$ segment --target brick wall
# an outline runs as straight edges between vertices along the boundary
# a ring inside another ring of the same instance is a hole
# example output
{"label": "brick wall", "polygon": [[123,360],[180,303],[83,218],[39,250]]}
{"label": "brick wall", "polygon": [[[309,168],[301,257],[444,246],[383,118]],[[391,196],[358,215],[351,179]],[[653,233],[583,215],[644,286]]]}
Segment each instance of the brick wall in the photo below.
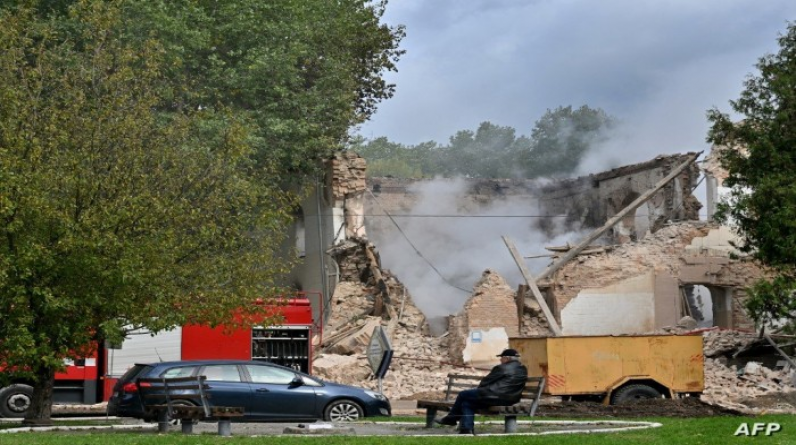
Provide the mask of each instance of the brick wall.
{"label": "brick wall", "polygon": [[[490,270],[486,270],[475,287],[473,296],[465,304],[461,312],[449,318],[449,352],[451,361],[459,363],[463,361],[463,357],[476,354],[464,354],[465,349],[469,346],[467,340],[474,331],[488,331],[494,328],[504,328],[508,338],[519,336],[519,321],[514,290],[509,286],[501,276]],[[470,345],[470,347],[477,347],[477,345]],[[504,347],[508,347],[507,343]]]}

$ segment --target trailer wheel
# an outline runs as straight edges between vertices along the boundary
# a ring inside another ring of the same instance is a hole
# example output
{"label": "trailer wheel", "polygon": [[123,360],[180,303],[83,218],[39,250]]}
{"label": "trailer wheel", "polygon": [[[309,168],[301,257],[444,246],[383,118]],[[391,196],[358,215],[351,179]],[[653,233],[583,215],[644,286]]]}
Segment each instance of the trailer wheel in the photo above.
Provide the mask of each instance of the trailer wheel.
{"label": "trailer wheel", "polygon": [[648,399],[661,398],[662,394],[656,389],[650,386],[643,384],[631,384],[620,388],[613,393],[611,399],[611,404],[619,404],[631,402],[643,399]]}
{"label": "trailer wheel", "polygon": [[33,388],[27,385],[19,384],[14,384],[0,390],[0,417],[15,418],[19,418],[23,417],[26,411],[30,408],[32,401]]}

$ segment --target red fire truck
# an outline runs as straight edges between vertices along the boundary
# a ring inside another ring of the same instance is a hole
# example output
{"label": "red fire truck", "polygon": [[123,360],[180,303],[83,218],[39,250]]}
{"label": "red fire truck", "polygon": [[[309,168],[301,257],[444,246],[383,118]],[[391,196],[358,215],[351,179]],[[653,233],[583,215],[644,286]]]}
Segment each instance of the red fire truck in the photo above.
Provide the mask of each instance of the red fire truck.
{"label": "red fire truck", "polygon": [[[211,359],[247,359],[268,361],[309,373],[312,366],[312,338],[317,334],[321,342],[323,311],[320,293],[302,293],[295,298],[288,299],[284,305],[274,306],[271,310],[282,314],[283,325],[230,330],[223,327],[210,328],[205,326],[189,325],[153,335],[146,330],[130,331],[121,346],[100,348],[90,357],[68,361],[65,372],[56,374],[53,400],[54,404],[93,404],[109,400],[114,383],[132,364],[173,360]],[[10,385],[0,388],[0,417],[22,417],[30,405],[30,399],[33,389],[27,380],[12,380]],[[317,304],[318,316],[313,317],[313,302]]]}

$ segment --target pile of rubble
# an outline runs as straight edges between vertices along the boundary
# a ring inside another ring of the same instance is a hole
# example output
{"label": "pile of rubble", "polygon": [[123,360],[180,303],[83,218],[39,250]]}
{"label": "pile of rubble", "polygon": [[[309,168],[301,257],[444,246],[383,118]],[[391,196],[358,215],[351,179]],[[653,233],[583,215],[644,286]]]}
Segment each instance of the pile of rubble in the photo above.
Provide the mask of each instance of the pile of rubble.
{"label": "pile of rubble", "polygon": [[[394,354],[390,369],[382,383],[382,391],[392,399],[414,399],[438,396],[444,391],[447,374],[454,372],[472,374],[486,373],[486,369],[476,369],[453,361],[448,355],[455,342],[450,333],[439,337],[432,336],[426,318],[414,304],[408,290],[387,270],[372,270],[379,254],[365,238],[347,242],[338,249],[336,258],[340,264],[342,280],[338,285],[333,296],[323,342],[316,350],[321,352],[314,360],[313,372],[322,378],[342,383],[378,389],[378,382],[374,379],[366,355],[367,345],[376,326],[382,326],[390,337]],[[739,368],[728,364],[725,358],[759,340],[755,334],[726,330],[704,330],[705,386],[701,401],[736,411],[752,413],[759,411],[750,400],[781,394],[790,394],[796,399],[796,370],[773,370],[752,361]],[[520,335],[549,335],[548,327],[542,314],[531,299],[525,299],[524,320],[520,327]],[[499,277],[489,275],[474,292],[474,296],[503,289]],[[686,322],[659,333],[678,334],[693,330],[694,325]],[[796,404],[778,403],[777,410],[785,412],[796,412]],[[376,313],[378,301],[382,309]]]}
{"label": "pile of rubble", "polygon": [[[323,342],[318,349],[321,353],[313,360],[313,373],[319,377],[341,383],[376,389],[379,383],[371,378],[372,374],[366,355],[367,345],[376,326],[382,326],[391,340],[393,356],[390,368],[382,383],[382,391],[392,399],[414,398],[418,394],[439,392],[444,390],[447,374],[461,368],[447,362],[448,336],[437,337],[431,336],[427,320],[423,314],[415,305],[407,289],[387,270],[380,269],[378,253],[373,245],[364,238],[352,238],[337,247],[332,252],[340,267],[342,281],[336,287],[329,309],[330,313]],[[467,372],[476,371],[468,368]]]}
{"label": "pile of rubble", "polygon": [[[366,356],[367,345],[376,326],[382,326],[389,335],[394,354],[389,371],[382,382],[382,391],[392,399],[410,399],[419,394],[438,392],[444,390],[447,375],[458,368],[446,362],[447,352],[447,337],[433,337],[429,335],[426,319],[413,303],[409,294],[393,295],[390,303],[397,307],[395,319],[386,320],[381,317],[362,314],[362,308],[373,308],[373,299],[367,286],[350,283],[341,283],[337,288],[332,300],[330,321],[335,328],[325,334],[325,341],[321,348],[322,352],[313,362],[313,372],[319,377],[341,383],[376,389],[379,383],[371,378],[372,372]],[[351,315],[355,316],[355,320],[345,321]],[[389,277],[388,282],[393,282],[394,278]]]}
{"label": "pile of rubble", "polygon": [[746,348],[760,339],[754,334],[742,332],[715,329],[704,332],[705,378],[705,388],[701,398],[704,402],[752,414],[762,411],[796,412],[796,405],[785,402],[776,403],[774,407],[759,408],[753,400],[765,397],[776,399],[780,396],[783,400],[796,398],[796,369],[787,369],[773,370],[755,361],[750,361],[741,366],[727,364],[726,356]]}

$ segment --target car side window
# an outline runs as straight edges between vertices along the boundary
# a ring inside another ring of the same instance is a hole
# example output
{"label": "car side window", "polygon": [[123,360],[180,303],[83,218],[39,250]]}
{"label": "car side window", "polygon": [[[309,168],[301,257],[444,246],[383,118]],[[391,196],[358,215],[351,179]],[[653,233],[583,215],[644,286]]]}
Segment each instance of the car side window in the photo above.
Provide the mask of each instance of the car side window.
{"label": "car side window", "polygon": [[165,378],[170,378],[185,377],[193,375],[194,371],[197,368],[194,366],[185,366],[183,367],[179,367],[171,368],[165,371],[161,376]]}
{"label": "car side window", "polygon": [[242,382],[237,365],[208,365],[202,370],[202,374],[205,375],[208,381]]}
{"label": "car side window", "polygon": [[283,384],[286,385],[292,382],[296,375],[296,374],[288,370],[264,365],[245,365],[251,377],[253,383]]}

